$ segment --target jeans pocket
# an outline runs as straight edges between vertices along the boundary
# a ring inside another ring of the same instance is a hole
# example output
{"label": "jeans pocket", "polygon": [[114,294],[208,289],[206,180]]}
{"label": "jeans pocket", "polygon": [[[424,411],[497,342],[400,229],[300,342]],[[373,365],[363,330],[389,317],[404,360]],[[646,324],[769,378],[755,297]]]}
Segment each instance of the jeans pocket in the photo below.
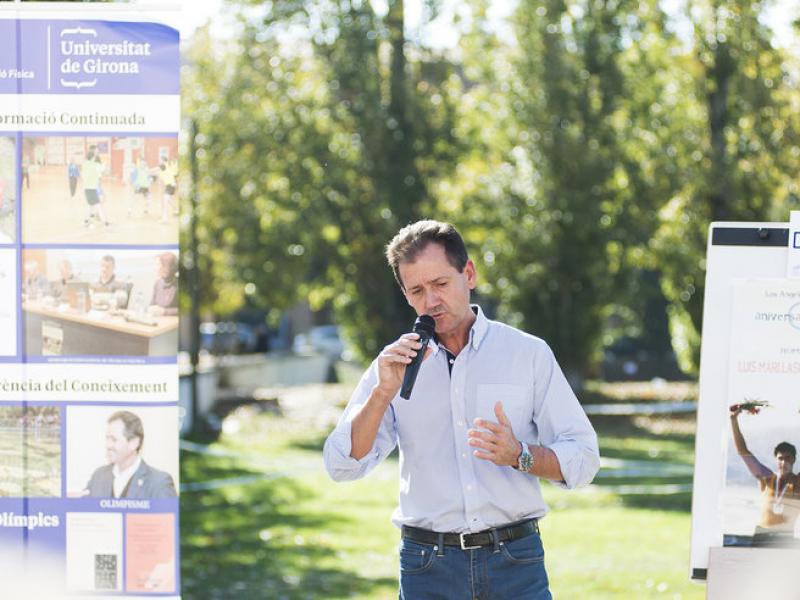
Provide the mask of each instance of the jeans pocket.
{"label": "jeans pocket", "polygon": [[533,534],[520,539],[502,543],[500,547],[503,554],[508,561],[518,564],[527,564],[544,561],[544,552],[540,535]]}
{"label": "jeans pocket", "polygon": [[418,543],[406,540],[403,540],[400,549],[400,569],[402,574],[408,575],[420,573],[427,571],[432,566],[436,553],[433,546]]}

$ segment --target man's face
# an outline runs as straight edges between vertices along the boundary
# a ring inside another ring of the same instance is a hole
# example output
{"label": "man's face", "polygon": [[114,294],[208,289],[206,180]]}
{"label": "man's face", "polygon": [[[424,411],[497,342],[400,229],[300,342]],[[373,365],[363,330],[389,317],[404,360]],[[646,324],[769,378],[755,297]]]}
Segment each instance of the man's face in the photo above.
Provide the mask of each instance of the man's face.
{"label": "man's face", "polygon": [[778,452],[776,455],[776,463],[779,474],[783,476],[791,474],[793,472],[793,468],[795,461],[795,457],[791,453],[783,452]]}
{"label": "man's face", "polygon": [[418,315],[427,314],[435,319],[435,332],[440,336],[457,333],[471,320],[470,292],[476,285],[476,274],[474,265],[470,259],[461,273],[449,262],[443,245],[436,243],[429,243],[416,257],[413,262],[401,262],[398,268],[406,299]]}
{"label": "man's face", "polygon": [[115,419],[107,424],[106,439],[106,455],[109,463],[125,468],[133,464],[139,447],[140,441],[139,437],[134,437],[128,440],[125,435],[125,429],[124,424],[120,419]]}
{"label": "man's face", "polygon": [[101,279],[105,281],[109,280],[113,276],[114,270],[114,264],[110,261],[105,260],[101,260],[100,271],[101,275]]}

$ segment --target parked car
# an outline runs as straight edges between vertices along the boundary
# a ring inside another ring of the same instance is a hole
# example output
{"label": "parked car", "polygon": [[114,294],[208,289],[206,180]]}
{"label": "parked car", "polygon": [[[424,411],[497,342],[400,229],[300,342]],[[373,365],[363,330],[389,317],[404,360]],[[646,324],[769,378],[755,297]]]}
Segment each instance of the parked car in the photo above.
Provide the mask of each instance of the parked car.
{"label": "parked car", "polygon": [[259,336],[260,332],[250,324],[231,321],[218,321],[200,323],[200,348],[214,354],[239,354],[264,351],[260,348],[261,342]]}
{"label": "parked car", "polygon": [[333,360],[348,360],[351,354],[346,348],[341,338],[338,326],[329,324],[320,326],[313,327],[306,333],[302,333],[295,336],[292,347],[294,352],[300,354],[316,353],[325,355],[329,357]]}
{"label": "parked car", "polygon": [[238,341],[236,330],[236,324],[228,321],[222,321],[218,322],[204,322],[200,324],[200,340],[201,348],[213,354],[227,354],[236,352]]}

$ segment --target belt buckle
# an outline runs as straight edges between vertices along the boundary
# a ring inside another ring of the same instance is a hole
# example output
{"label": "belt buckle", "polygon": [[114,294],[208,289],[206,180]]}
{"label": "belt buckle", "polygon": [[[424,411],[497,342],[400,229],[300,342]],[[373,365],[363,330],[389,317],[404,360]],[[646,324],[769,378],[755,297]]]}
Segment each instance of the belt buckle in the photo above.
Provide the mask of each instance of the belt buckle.
{"label": "belt buckle", "polygon": [[461,533],[459,534],[460,546],[462,550],[466,550],[477,549],[481,547],[480,545],[468,546],[465,545],[465,536],[470,534],[468,533]]}

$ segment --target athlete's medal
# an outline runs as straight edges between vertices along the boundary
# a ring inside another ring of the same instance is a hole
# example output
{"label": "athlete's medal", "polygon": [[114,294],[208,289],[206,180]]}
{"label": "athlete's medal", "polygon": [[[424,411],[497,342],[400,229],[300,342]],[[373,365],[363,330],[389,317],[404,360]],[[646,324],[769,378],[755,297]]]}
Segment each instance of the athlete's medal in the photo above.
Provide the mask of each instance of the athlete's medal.
{"label": "athlete's medal", "polygon": [[776,479],[776,488],[777,497],[774,501],[772,505],[772,510],[773,514],[778,516],[782,515],[784,511],[783,498],[787,490],[788,486],[788,482],[785,483],[779,494],[777,492],[780,487],[780,475]]}

